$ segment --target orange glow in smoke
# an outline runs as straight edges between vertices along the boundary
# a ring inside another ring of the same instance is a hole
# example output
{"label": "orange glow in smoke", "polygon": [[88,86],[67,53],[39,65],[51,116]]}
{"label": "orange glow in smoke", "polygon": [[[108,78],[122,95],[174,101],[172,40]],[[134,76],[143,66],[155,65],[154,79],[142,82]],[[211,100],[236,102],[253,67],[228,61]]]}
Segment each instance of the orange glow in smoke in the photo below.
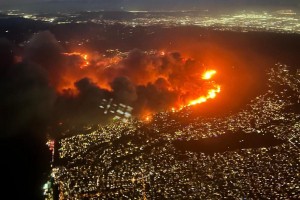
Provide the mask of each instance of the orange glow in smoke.
{"label": "orange glow in smoke", "polygon": [[153,117],[153,113],[149,111],[145,111],[145,113],[139,118],[146,123],[147,123],[151,122]]}
{"label": "orange glow in smoke", "polygon": [[[129,69],[124,66],[124,61],[129,58],[120,53],[112,56],[102,55],[95,53],[87,53],[77,51],[62,54],[70,58],[68,63],[72,64],[72,68],[66,68],[59,80],[56,80],[56,90],[61,93],[68,92],[68,94],[76,96],[78,93],[75,83],[84,78],[89,78],[91,82],[103,89],[110,91],[112,91],[110,83],[117,77],[122,75],[127,76],[136,86],[146,86],[150,83],[156,86],[159,92],[163,91],[177,94],[178,98],[174,100],[174,104],[169,107],[171,112],[175,112],[188,106],[192,106],[206,102],[210,99],[214,99],[221,91],[221,86],[212,80],[217,73],[217,71],[213,69],[209,69],[202,72],[203,68],[199,67],[199,63],[195,62],[190,62],[191,58],[187,57],[183,57],[177,60],[172,58],[172,54],[162,51],[157,52],[158,58],[152,62],[151,57],[144,60],[141,64],[145,70],[141,72],[139,71],[125,71]],[[143,114],[139,117],[144,121],[151,121],[154,110],[148,109],[150,110],[143,110]],[[184,67],[194,64],[194,68],[186,68]],[[169,64],[161,67],[164,63],[165,60]],[[164,80],[157,83],[156,82],[159,78]],[[158,60],[164,58],[164,61]]]}
{"label": "orange glow in smoke", "polygon": [[82,58],[83,62],[83,64],[79,67],[82,69],[88,66],[89,66],[90,62],[89,64],[88,58],[88,54],[85,54],[77,52],[74,52],[70,53],[63,53],[64,55],[71,56],[78,56]]}
{"label": "orange glow in smoke", "polygon": [[215,76],[216,72],[215,70],[208,70],[204,72],[202,76],[203,81],[204,80],[208,80],[212,78],[214,74]]}
{"label": "orange glow in smoke", "polygon": [[78,93],[77,89],[74,84],[78,81],[84,78],[88,78],[94,83],[101,88],[106,90],[111,91],[111,88],[109,84],[111,80],[107,80],[105,77],[101,76],[105,69],[111,66],[115,65],[121,61],[121,58],[117,56],[111,57],[106,57],[99,54],[90,54],[78,51],[73,52],[63,53],[61,54],[67,57],[75,57],[77,61],[76,60],[75,65],[72,61],[71,64],[72,68],[67,66],[67,70],[61,73],[63,74],[60,79],[56,79],[56,83],[55,85],[57,92],[62,93],[68,91],[68,93],[73,95],[77,95]]}

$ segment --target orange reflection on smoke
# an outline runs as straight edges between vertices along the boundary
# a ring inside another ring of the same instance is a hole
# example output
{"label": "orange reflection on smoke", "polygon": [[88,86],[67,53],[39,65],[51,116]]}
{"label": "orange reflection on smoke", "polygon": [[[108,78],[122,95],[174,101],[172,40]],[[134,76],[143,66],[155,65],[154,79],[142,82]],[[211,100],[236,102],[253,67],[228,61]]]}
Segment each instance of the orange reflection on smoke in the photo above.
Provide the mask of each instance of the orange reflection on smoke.
{"label": "orange reflection on smoke", "polygon": [[69,53],[63,53],[63,55],[72,56],[78,56],[82,58],[83,62],[83,64],[79,67],[82,69],[86,67],[90,64],[88,60],[88,54],[84,54],[79,52],[73,52]]}
{"label": "orange reflection on smoke", "polygon": [[[75,83],[79,81],[84,78],[88,78],[92,83],[98,86],[103,89],[112,90],[109,84],[112,80],[107,80],[103,75],[104,69],[116,64],[122,60],[116,56],[111,58],[107,58],[102,56],[98,54],[89,54],[85,52],[76,51],[72,52],[68,52],[61,54],[72,59],[66,64],[71,65],[66,67],[64,71],[59,75],[61,75],[56,81],[55,87],[58,93],[66,93],[73,95],[79,94],[75,85]],[[73,61],[72,58],[76,58]]]}
{"label": "orange reflection on smoke", "polygon": [[[159,94],[166,93],[166,95],[176,93],[177,99],[172,100],[172,105],[168,105],[172,112],[174,112],[188,106],[191,106],[203,103],[210,99],[214,99],[221,91],[221,86],[212,80],[217,73],[215,69],[209,69],[203,72],[201,67],[198,67],[198,63],[188,57],[178,57],[178,55],[170,54],[164,51],[157,52],[154,60],[153,55],[142,54],[138,56],[137,65],[133,61],[134,57],[132,55],[127,57],[122,54],[111,56],[101,55],[97,53],[85,53],[80,50],[73,52],[62,54],[71,59],[67,59],[72,67],[66,67],[55,85],[58,92],[63,93],[67,92],[73,95],[79,94],[75,83],[84,78],[88,78],[91,82],[102,89],[112,91],[111,84],[116,77],[123,76],[127,76],[134,85],[148,87],[149,83],[149,90],[155,88],[155,92]],[[154,111],[148,108],[148,113],[144,111],[140,118],[149,122]],[[139,65],[135,71],[132,66]]]}

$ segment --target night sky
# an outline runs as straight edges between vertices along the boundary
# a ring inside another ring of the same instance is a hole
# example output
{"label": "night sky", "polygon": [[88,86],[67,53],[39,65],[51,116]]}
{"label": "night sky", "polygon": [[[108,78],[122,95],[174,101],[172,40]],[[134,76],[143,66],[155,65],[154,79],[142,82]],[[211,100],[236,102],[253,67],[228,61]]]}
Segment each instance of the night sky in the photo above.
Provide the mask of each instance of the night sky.
{"label": "night sky", "polygon": [[258,0],[108,0],[110,1],[104,0],[0,0],[0,6],[4,9],[12,8],[17,9],[38,10],[37,3],[42,7],[46,4],[50,7],[47,9],[52,9],[54,3],[57,9],[66,10],[83,9],[81,10],[92,9],[117,10],[123,10],[121,9],[130,10],[180,10],[209,8],[212,9],[214,8],[221,9],[225,7],[231,8],[238,7],[270,8],[274,7],[285,8],[300,8],[300,2],[297,0],[263,0],[265,1]]}

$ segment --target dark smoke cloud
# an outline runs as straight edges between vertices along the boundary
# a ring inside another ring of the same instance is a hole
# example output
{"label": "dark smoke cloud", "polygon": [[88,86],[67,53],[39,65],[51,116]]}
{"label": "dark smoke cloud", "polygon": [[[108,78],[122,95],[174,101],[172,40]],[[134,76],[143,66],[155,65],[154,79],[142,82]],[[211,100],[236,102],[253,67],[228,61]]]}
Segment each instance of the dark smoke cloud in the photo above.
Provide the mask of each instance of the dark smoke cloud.
{"label": "dark smoke cloud", "polygon": [[36,131],[43,126],[50,117],[55,97],[54,90],[49,87],[47,72],[38,65],[27,62],[16,64],[13,63],[13,55],[11,46],[6,42],[1,42],[0,46],[1,52],[0,51],[1,57],[0,92],[1,97],[0,101],[1,109],[1,117],[0,122],[3,129],[1,132],[1,136],[7,136],[26,131]]}
{"label": "dark smoke cloud", "polygon": [[[53,34],[48,31],[43,31],[33,35],[24,50],[24,62],[16,65],[12,63],[13,57],[11,49],[7,41],[0,42],[5,48],[1,49],[0,56],[6,58],[1,63],[6,66],[1,69],[8,69],[9,72],[2,81],[3,92],[8,94],[2,94],[6,97],[2,101],[6,112],[12,114],[7,119],[12,125],[15,118],[21,124],[17,127],[31,126],[35,120],[51,117],[48,121],[48,125],[65,124],[75,125],[105,123],[112,116],[103,114],[99,106],[103,99],[112,99],[117,103],[122,103],[133,107],[133,115],[142,116],[146,113],[153,113],[179,106],[191,97],[197,97],[204,92],[199,88],[204,87],[200,77],[202,68],[196,61],[183,57],[179,52],[145,52],[135,48],[118,61],[107,66],[107,58],[99,56],[93,56],[89,66],[82,67],[85,61],[79,54],[67,54]],[[53,90],[56,90],[55,96]]]}
{"label": "dark smoke cloud", "polygon": [[[46,128],[51,118],[55,96],[54,90],[49,86],[48,73],[45,69],[38,65],[30,62],[14,63],[13,47],[6,39],[0,39],[0,125],[1,129],[0,136],[0,150],[2,153],[2,160],[1,169],[5,174],[2,180],[5,184],[1,188],[4,192],[14,194],[15,199],[42,199],[42,195],[41,186],[44,180],[50,157],[45,145],[45,136]],[[18,185],[21,179],[25,184],[20,188]],[[19,192],[14,191],[17,187]]]}
{"label": "dark smoke cloud", "polygon": [[116,99],[121,102],[123,102],[127,104],[131,104],[137,99],[137,95],[135,85],[126,77],[118,77],[111,83],[111,87],[113,91],[115,99]]}
{"label": "dark smoke cloud", "polygon": [[63,75],[66,70],[66,59],[62,54],[64,51],[62,47],[56,39],[54,35],[48,31],[44,31],[35,34],[30,40],[25,50],[25,59],[38,65],[43,67],[48,73],[51,84],[55,86],[59,83],[56,82],[61,79]]}
{"label": "dark smoke cloud", "polygon": [[54,35],[48,31],[44,31],[34,34],[33,36],[30,40],[25,50],[25,57],[33,62],[34,62],[44,67],[48,70],[52,70],[50,69],[59,63],[60,63],[62,58],[61,53],[63,53],[63,49],[56,39]]}
{"label": "dark smoke cloud", "polygon": [[68,125],[74,125],[78,126],[87,124],[104,123],[109,119],[100,112],[99,105],[102,99],[108,99],[113,97],[110,92],[106,90],[100,88],[88,78],[84,78],[76,82],[75,85],[79,92],[77,96],[70,95],[69,96],[67,92],[59,96],[56,102],[55,111],[55,122],[59,123],[62,122]]}
{"label": "dark smoke cloud", "polygon": [[135,49],[131,51],[130,52],[127,58],[125,58],[122,62],[122,67],[120,71],[118,72],[120,75],[124,75],[130,78],[133,82],[143,84],[147,84],[147,82],[153,80],[153,79],[155,75],[156,67],[159,63],[159,60],[155,57],[151,57],[146,54],[140,50],[139,49]]}
{"label": "dark smoke cloud", "polygon": [[13,51],[12,47],[10,43],[7,39],[3,38],[0,38],[0,70],[1,74],[5,73],[5,72],[9,66],[10,67],[13,63]]}
{"label": "dark smoke cloud", "polygon": [[137,49],[132,49],[122,61],[115,66],[106,69],[101,76],[108,77],[113,80],[112,89],[114,94],[112,95],[119,101],[125,103],[131,103],[134,108],[134,113],[138,116],[142,115],[145,111],[153,113],[158,111],[167,110],[179,103],[179,102],[184,103],[190,96],[199,97],[199,94],[203,94],[203,82],[200,76],[204,68],[195,61],[191,59],[185,58],[178,52],[161,52],[147,53]]}
{"label": "dark smoke cloud", "polygon": [[155,84],[150,84],[150,83],[146,86],[138,86],[137,90],[138,98],[136,102],[135,103],[135,114],[139,116],[139,115],[143,115],[145,111],[151,113],[169,109],[177,102],[178,98],[178,94],[175,92],[169,91],[165,86],[168,84],[165,82],[161,80],[163,79],[159,79]]}

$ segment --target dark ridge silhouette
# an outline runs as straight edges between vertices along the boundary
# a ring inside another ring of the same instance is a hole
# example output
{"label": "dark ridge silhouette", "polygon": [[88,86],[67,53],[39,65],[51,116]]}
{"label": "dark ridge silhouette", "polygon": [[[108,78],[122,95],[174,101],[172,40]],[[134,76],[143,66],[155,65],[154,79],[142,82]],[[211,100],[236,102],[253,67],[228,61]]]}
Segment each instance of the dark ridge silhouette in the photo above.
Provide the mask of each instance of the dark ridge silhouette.
{"label": "dark ridge silhouette", "polygon": [[226,134],[217,137],[205,138],[198,140],[183,141],[179,140],[173,142],[175,146],[178,150],[184,151],[201,152],[209,154],[220,152],[232,151],[241,149],[254,148],[258,148],[276,146],[281,144],[285,141],[278,139],[274,138],[274,136],[268,133],[269,134],[263,133],[265,134],[259,133],[261,134],[255,133],[245,133],[241,131],[237,132],[230,132]]}

